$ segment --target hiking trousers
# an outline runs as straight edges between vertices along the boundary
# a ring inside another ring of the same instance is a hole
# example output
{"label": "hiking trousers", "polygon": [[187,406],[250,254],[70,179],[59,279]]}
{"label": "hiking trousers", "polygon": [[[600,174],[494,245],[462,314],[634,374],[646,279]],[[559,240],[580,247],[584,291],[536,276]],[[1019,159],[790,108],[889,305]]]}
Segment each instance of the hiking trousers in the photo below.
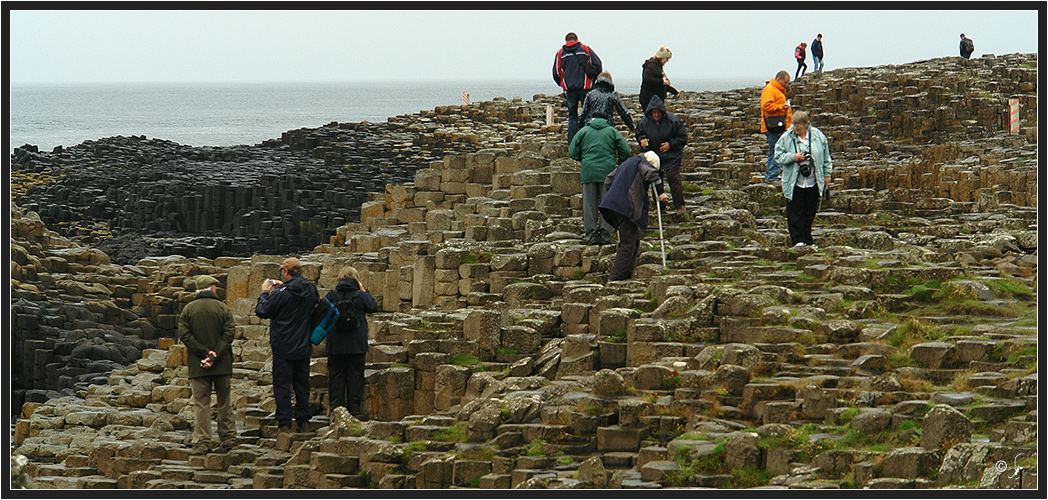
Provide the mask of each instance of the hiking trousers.
{"label": "hiking trousers", "polygon": [[279,426],[290,426],[292,422],[291,392],[293,387],[295,399],[295,415],[294,420],[300,423],[308,422],[312,416],[309,399],[310,390],[309,383],[309,358],[291,360],[274,355],[272,372],[273,382],[273,392],[276,405],[276,419]]}
{"label": "hiking trousers", "polygon": [[820,197],[817,185],[806,188],[795,187],[793,191],[793,200],[786,200],[786,208],[787,224],[792,246],[800,242],[809,245],[814,244],[811,232],[812,225],[818,209]]}
{"label": "hiking trousers", "polygon": [[357,415],[362,412],[361,406],[365,380],[364,375],[366,354],[330,354],[328,358],[329,407],[332,411],[338,406],[346,407],[351,414]]}
{"label": "hiking trousers", "polygon": [[635,264],[639,251],[639,245],[641,238],[640,229],[631,221],[626,219],[618,225],[618,229],[619,237],[614,261],[609,273],[608,282],[615,281],[627,280],[631,278]]}
{"label": "hiking trousers", "polygon": [[207,444],[212,441],[211,424],[211,395],[213,387],[217,401],[217,426],[219,441],[224,442],[234,440],[236,436],[236,426],[230,402],[231,375],[217,375],[192,378],[190,380],[194,410],[194,421],[192,437],[192,444]]}

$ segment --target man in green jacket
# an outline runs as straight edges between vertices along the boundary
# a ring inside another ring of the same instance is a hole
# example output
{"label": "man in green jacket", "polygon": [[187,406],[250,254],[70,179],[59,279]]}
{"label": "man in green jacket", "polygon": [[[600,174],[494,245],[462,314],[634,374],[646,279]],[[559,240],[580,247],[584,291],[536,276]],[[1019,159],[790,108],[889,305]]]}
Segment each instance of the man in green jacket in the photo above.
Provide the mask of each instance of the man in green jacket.
{"label": "man in green jacket", "polygon": [[187,348],[187,360],[195,413],[195,417],[192,444],[195,449],[206,451],[212,449],[210,412],[212,386],[216,394],[218,433],[222,449],[231,450],[236,444],[236,427],[230,403],[230,392],[233,358],[231,346],[235,333],[235,322],[229,307],[217,297],[218,280],[211,276],[202,275],[195,278],[197,296],[183,308],[178,321],[180,338]]}
{"label": "man in green jacket", "polygon": [[626,139],[613,127],[609,125],[607,114],[597,112],[592,114],[592,118],[574,137],[569,146],[569,156],[581,162],[581,177],[583,201],[583,221],[587,244],[592,245],[614,244],[611,234],[616,230],[600,216],[599,207],[606,192],[604,181],[608,174],[614,170],[620,162],[631,156],[632,151]]}

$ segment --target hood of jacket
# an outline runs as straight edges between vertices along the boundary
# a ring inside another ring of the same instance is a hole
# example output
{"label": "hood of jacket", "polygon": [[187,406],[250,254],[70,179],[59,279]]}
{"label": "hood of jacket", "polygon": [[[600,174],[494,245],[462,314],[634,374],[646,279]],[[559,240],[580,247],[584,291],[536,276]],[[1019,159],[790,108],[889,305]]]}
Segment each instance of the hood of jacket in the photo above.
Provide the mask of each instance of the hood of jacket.
{"label": "hood of jacket", "polygon": [[645,111],[645,116],[651,118],[652,111],[657,109],[661,111],[665,119],[667,112],[665,105],[663,101],[659,96],[656,95],[651,98]]}
{"label": "hood of jacket", "polygon": [[351,292],[355,290],[359,290],[360,286],[358,281],[352,278],[348,278],[339,281],[336,286],[336,290],[340,293],[346,293]]}
{"label": "hood of jacket", "polygon": [[598,76],[593,85],[594,89],[610,92],[614,91],[615,89],[613,82],[605,76]]}
{"label": "hood of jacket", "polygon": [[610,126],[607,119],[601,118],[591,118],[586,126],[599,130]]}
{"label": "hood of jacket", "polygon": [[582,45],[580,41],[576,40],[569,43],[563,44],[562,49],[566,52],[575,52],[581,50]]}
{"label": "hood of jacket", "polygon": [[308,281],[301,276],[293,276],[284,283],[283,286],[293,299],[297,301],[314,301],[315,299],[313,289]]}

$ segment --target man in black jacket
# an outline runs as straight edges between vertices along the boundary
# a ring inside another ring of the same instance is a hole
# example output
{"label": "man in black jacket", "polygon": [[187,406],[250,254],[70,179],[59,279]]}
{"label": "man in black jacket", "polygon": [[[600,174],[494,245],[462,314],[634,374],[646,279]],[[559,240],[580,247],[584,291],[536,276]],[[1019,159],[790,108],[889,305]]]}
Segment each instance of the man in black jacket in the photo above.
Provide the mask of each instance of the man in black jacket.
{"label": "man in black jacket", "polygon": [[[636,135],[641,151],[653,151],[659,156],[661,165],[659,169],[660,177],[664,177],[668,182],[673,201],[673,206],[678,216],[683,216],[685,212],[685,205],[682,184],[681,170],[682,152],[688,138],[686,126],[674,114],[666,110],[664,103],[660,97],[656,95],[651,97],[644,116],[637,125]],[[662,209],[661,203],[658,209]]]}
{"label": "man in black jacket", "polygon": [[823,55],[822,34],[819,33],[811,46],[811,53],[813,57],[813,72],[820,72],[823,68]]}
{"label": "man in black jacket", "polygon": [[[578,106],[580,102],[584,102],[586,95],[592,87],[596,75],[603,71],[601,60],[591,48],[579,42],[576,33],[567,33],[564,46],[557,51],[552,71],[553,80],[564,90],[568,109],[568,126],[567,139],[569,144],[579,128]],[[585,70],[584,64],[592,65],[592,78]]]}
{"label": "man in black jacket", "polygon": [[310,340],[310,320],[319,297],[315,285],[301,276],[303,267],[297,258],[291,257],[284,260],[280,269],[282,281],[264,280],[255,310],[258,317],[270,320],[270,343],[273,354],[273,390],[276,403],[276,418],[280,432],[290,432],[292,428],[292,418],[290,394],[293,385],[295,396],[295,420],[298,424],[295,432],[309,432],[308,422],[312,416],[309,401],[309,365],[312,348]]}

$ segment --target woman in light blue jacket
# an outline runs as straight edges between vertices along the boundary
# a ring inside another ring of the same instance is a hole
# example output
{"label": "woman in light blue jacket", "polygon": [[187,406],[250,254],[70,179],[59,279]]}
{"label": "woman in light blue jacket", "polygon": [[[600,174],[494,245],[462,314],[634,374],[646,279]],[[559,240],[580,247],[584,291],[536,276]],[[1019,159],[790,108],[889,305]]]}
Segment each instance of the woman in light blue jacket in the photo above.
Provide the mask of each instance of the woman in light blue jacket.
{"label": "woman in light blue jacket", "polygon": [[798,247],[809,245],[814,246],[811,229],[822,196],[828,187],[832,171],[832,161],[830,157],[827,139],[821,131],[809,125],[808,115],[803,111],[798,111],[793,114],[792,126],[778,140],[775,147],[775,161],[782,166],[782,191],[787,200],[786,205],[787,223],[792,245]]}

